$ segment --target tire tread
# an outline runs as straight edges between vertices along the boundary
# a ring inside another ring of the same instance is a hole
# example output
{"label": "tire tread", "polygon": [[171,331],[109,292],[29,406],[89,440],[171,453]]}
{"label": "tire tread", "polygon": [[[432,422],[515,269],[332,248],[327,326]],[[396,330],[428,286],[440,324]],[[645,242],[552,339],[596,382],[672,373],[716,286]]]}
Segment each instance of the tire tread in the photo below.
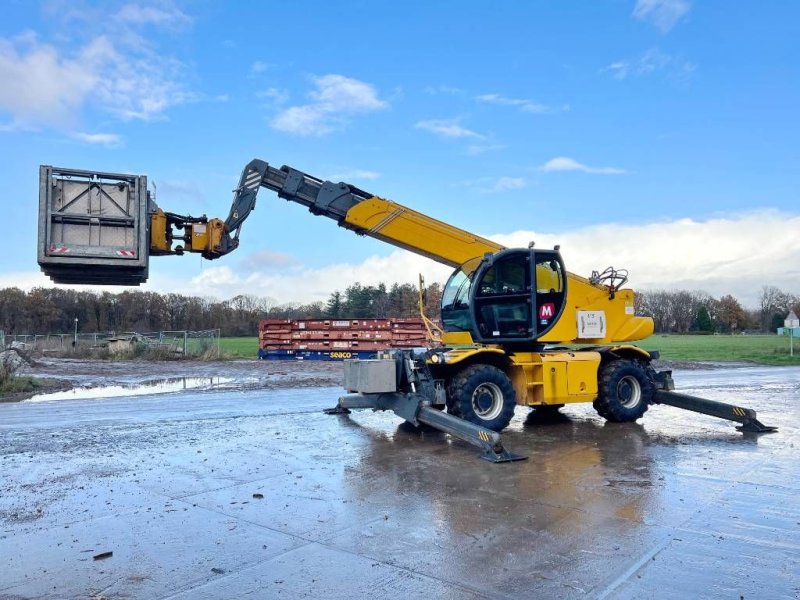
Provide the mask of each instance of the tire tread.
{"label": "tire tread", "polygon": [[[489,429],[499,432],[507,426],[513,417],[516,404],[516,394],[509,378],[502,370],[492,365],[482,364],[475,364],[467,367],[454,376],[448,388],[448,412],[453,415]],[[478,384],[472,381],[476,378],[480,381],[491,381],[498,384],[502,389],[504,400],[503,410],[500,415],[490,421],[485,420],[475,414],[471,408],[472,392]],[[495,380],[500,375],[499,381]]]}
{"label": "tire tread", "polygon": [[[598,396],[593,403],[593,406],[600,416],[611,422],[631,422],[641,418],[648,409],[654,392],[654,386],[648,375],[646,367],[641,361],[621,359],[609,362],[600,370]],[[634,369],[641,386],[642,402],[636,407],[631,409],[623,407],[617,398],[614,383],[620,371],[624,370],[629,372]]]}

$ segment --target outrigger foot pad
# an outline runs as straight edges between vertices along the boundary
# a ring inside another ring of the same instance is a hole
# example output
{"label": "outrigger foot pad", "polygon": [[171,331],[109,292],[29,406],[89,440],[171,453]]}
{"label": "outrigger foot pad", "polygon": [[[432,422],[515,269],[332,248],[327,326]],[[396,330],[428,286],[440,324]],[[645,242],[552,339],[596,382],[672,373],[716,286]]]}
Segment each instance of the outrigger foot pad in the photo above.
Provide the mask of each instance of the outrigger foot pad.
{"label": "outrigger foot pad", "polygon": [[491,462],[498,463],[527,460],[527,456],[520,455],[510,452],[501,446],[488,449],[480,456],[483,459]]}
{"label": "outrigger foot pad", "polygon": [[323,410],[324,414],[333,415],[346,415],[352,412],[347,408],[337,405],[337,406]]}
{"label": "outrigger foot pad", "polygon": [[735,428],[740,432],[757,433],[768,433],[777,432],[778,428],[774,426],[766,426],[756,419],[754,418]]}

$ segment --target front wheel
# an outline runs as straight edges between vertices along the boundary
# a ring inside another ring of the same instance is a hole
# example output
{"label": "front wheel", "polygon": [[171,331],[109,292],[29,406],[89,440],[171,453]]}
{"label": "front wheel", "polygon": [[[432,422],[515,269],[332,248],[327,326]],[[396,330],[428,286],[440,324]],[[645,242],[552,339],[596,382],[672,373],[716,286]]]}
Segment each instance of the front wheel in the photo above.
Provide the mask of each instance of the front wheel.
{"label": "front wheel", "polygon": [[513,417],[516,404],[516,396],[512,383],[506,374],[500,369],[491,365],[479,365],[468,366],[454,377],[449,388],[448,411],[468,421],[494,431],[500,431],[506,427]]}
{"label": "front wheel", "polygon": [[606,419],[613,422],[631,422],[641,418],[648,408],[654,393],[654,386],[648,375],[645,367],[640,361],[619,359],[612,361],[603,366],[600,372],[598,390],[598,396],[593,405],[599,414]]}

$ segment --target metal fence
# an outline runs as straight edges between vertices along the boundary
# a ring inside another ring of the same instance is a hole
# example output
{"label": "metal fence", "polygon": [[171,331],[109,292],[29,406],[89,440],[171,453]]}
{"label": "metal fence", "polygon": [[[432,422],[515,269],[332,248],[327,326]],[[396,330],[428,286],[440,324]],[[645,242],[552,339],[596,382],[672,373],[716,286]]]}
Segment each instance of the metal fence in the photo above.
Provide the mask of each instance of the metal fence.
{"label": "metal fence", "polygon": [[0,330],[0,348],[5,348],[15,342],[24,344],[27,350],[45,353],[67,353],[74,350],[107,349],[113,353],[138,352],[149,349],[154,349],[172,354],[188,356],[200,356],[212,353],[219,355],[220,329],[199,331],[182,330],[178,331],[138,332],[106,332],[55,334],[6,334]]}
{"label": "metal fence", "polygon": [[125,334],[139,337],[136,343],[142,343],[149,347],[162,349],[187,356],[199,356],[214,352],[219,356],[220,348],[220,329],[199,331],[163,331],[139,334],[135,333]]}
{"label": "metal fence", "polygon": [[97,333],[65,334],[4,334],[3,339],[4,347],[16,342],[26,345],[26,349],[44,351],[65,351],[75,347],[89,348],[107,345],[108,340],[114,337],[115,332],[95,332]]}

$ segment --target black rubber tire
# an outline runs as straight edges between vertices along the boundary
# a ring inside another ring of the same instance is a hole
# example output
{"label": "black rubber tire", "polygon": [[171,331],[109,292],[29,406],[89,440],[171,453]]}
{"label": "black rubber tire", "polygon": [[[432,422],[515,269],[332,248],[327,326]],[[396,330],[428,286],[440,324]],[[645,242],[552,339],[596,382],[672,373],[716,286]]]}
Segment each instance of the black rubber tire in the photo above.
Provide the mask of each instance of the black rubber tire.
{"label": "black rubber tire", "polygon": [[612,422],[632,422],[642,417],[647,410],[652,400],[654,392],[654,386],[648,374],[646,367],[640,361],[625,359],[618,359],[610,362],[603,366],[600,371],[598,385],[598,396],[593,405],[599,415]]}
{"label": "black rubber tire", "polygon": [[456,399],[451,397],[451,392],[448,391],[447,401],[446,405],[447,413],[457,417],[461,417],[460,408],[459,404]]}
{"label": "black rubber tire", "polygon": [[448,392],[448,412],[473,423],[497,432],[503,430],[510,422],[513,417],[516,404],[516,393],[508,376],[500,369],[492,365],[476,364],[467,367],[455,375],[451,381]]}

